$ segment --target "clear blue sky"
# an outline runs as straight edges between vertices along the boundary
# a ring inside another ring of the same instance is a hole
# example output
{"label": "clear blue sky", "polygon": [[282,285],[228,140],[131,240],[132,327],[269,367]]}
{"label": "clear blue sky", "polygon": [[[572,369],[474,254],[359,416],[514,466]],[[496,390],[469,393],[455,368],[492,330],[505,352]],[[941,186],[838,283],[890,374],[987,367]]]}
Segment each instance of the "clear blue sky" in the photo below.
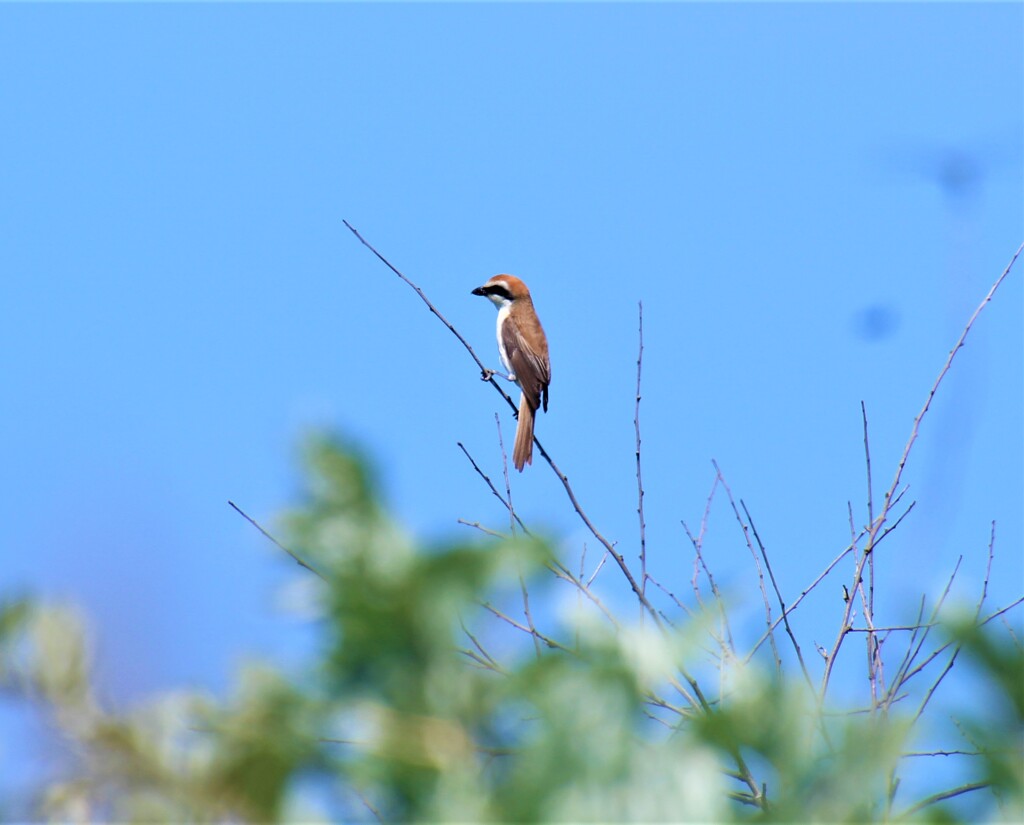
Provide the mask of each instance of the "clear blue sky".
{"label": "clear blue sky", "polygon": [[[310,427],[333,426],[360,440],[378,460],[389,504],[409,528],[427,536],[463,532],[458,517],[500,528],[506,520],[459,450],[461,440],[493,477],[501,474],[492,415],[501,409],[506,440],[513,423],[457,342],[341,224],[345,217],[421,286],[493,365],[493,307],[469,293],[494,272],[514,272],[530,284],[553,350],[552,404],[537,429],[601,530],[636,558],[633,404],[638,300],[645,302],[644,453],[650,567],[674,590],[687,591],[691,559],[679,519],[698,524],[717,462],[752,511],[786,593],[796,595],[849,540],[847,501],[866,520],[860,401],[867,403],[877,495],[889,484],[912,423],[963,324],[1024,238],[1022,5],[889,5],[8,5],[0,8],[0,522],[0,588],[74,600],[92,617],[100,640],[98,661],[108,694],[127,702],[176,685],[225,689],[243,657],[301,658],[301,623],[279,611],[283,586],[301,575],[225,504],[230,498],[270,527],[297,492],[296,443]],[[961,553],[963,596],[976,595],[993,518],[997,532],[993,606],[1013,600],[1022,588],[1024,261],[980,319],[924,426],[905,476],[918,507],[879,559],[889,620],[910,619],[920,593],[936,594]],[[573,559],[586,538],[552,473],[541,463],[515,479],[514,497],[524,519],[553,531]],[[709,558],[738,605],[757,610],[756,581],[734,520],[720,498],[711,516]],[[801,617],[803,633],[831,643],[845,571]]]}

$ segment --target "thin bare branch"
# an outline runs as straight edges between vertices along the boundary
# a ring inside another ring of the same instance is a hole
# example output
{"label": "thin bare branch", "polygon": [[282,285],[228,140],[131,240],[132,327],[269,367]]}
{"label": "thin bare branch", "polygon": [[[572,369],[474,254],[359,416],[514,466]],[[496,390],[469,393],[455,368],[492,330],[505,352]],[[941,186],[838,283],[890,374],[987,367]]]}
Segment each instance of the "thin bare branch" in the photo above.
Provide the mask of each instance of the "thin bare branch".
{"label": "thin bare branch", "polygon": [[502,504],[506,510],[528,537],[532,535],[524,523],[512,508],[511,503],[504,498],[497,489],[489,477],[482,470],[477,464],[466,448],[461,442],[457,442],[457,445],[462,451],[470,462],[473,468],[488,486],[492,493]]}
{"label": "thin bare branch", "polygon": [[983,789],[989,787],[991,783],[983,782],[962,785],[951,790],[930,796],[909,808],[897,817],[898,821],[907,819],[919,811],[933,804],[970,792]]}
{"label": "thin bare branch", "polygon": [[[940,683],[953,667],[961,649],[961,645],[956,644],[949,660],[943,670],[927,691],[915,716],[915,720],[921,717],[932,696],[938,688]],[[993,520],[991,527],[990,539],[988,547],[988,555],[982,593],[977,604],[975,614],[975,621],[977,622],[988,591],[992,563],[994,552],[995,524]],[[950,581],[940,600],[939,604],[933,612],[933,619],[937,614],[939,608],[946,597],[952,584],[952,575]],[[929,657],[928,661],[937,656],[939,652],[946,649],[952,643],[945,643],[933,656]],[[907,675],[908,679],[922,668],[920,667]],[[961,561],[957,561],[957,569]],[[953,574],[955,576],[956,568]]]}
{"label": "thin bare branch", "polygon": [[457,519],[457,523],[474,528],[494,538],[506,539],[509,537],[497,531],[495,531],[485,527],[478,522],[471,522],[461,518]]}
{"label": "thin bare branch", "polygon": [[900,460],[892,483],[885,496],[885,503],[877,525],[872,529],[872,535],[876,534],[884,521],[890,506],[889,501],[899,486],[905,466],[914,443],[918,437],[920,425],[928,410],[939,387],[949,370],[958,351],[964,346],[966,339],[976,320],[987,304],[991,301],[999,287],[1009,274],[1019,256],[1024,249],[1023,243],[1014,254],[1003,272],[996,280],[982,301],[972,314],[953,348],[950,352],[933,385],[921,410],[915,418],[910,435]]}
{"label": "thin bare branch", "polygon": [[620,625],[614,614],[582,579],[575,576],[566,568],[556,561],[548,566],[557,577],[573,585],[581,596],[586,596],[617,629]]}
{"label": "thin bare branch", "polygon": [[591,586],[599,573],[604,566],[608,557],[608,551],[605,550],[600,560],[593,573],[587,581],[587,585]]}
{"label": "thin bare branch", "polygon": [[238,513],[252,525],[264,536],[293,559],[297,564],[326,581],[326,577],[320,572],[300,557],[294,552],[283,545],[257,522],[240,508],[233,502],[229,500],[228,504]]}
{"label": "thin bare branch", "polygon": [[[836,566],[839,562],[855,549],[855,543],[851,543],[833,559],[811,584],[806,587],[795,601],[788,608],[783,615],[774,621],[770,630],[774,630],[783,621],[783,617],[792,613],[800,604],[824,579]],[[769,639],[770,632],[766,631],[753,646],[750,651],[744,659],[744,663],[749,662],[763,643]]]}
{"label": "thin bare branch", "polygon": [[871,462],[868,429],[868,422],[865,402],[861,400],[861,404],[866,471],[867,491],[867,503],[868,519],[869,523],[873,523],[874,519],[873,504],[873,490],[871,472]]}
{"label": "thin bare branch", "polygon": [[[504,446],[499,415],[495,413],[495,420],[498,440],[502,458],[502,465],[509,516],[511,534],[515,537],[516,523],[516,516],[513,505],[508,467],[507,456]],[[541,656],[540,642],[536,634],[536,628],[531,615],[528,588],[522,570],[521,562],[517,551],[515,555],[515,560],[522,598],[524,616],[533,636],[536,655]]]}
{"label": "thin bare branch", "polygon": [[912,632],[921,630],[922,628],[935,626],[934,624],[924,623],[917,625],[881,626],[875,626],[871,628],[850,628],[849,633],[888,633],[898,631]]}
{"label": "thin bare branch", "polygon": [[[887,706],[891,705],[891,698],[908,683],[911,678],[921,671],[949,645],[944,645],[930,655],[912,671],[910,668],[918,657],[933,625],[937,622],[938,615],[950,591],[962,561],[962,555],[958,559],[943,591],[932,610],[930,618],[919,635],[913,637],[907,652],[896,673],[889,691],[889,697],[883,702]],[[940,675],[927,693],[914,718],[919,718],[939,684],[952,667],[956,657],[955,652],[949,664]]]}
{"label": "thin bare branch", "polygon": [[977,620],[980,615],[982,608],[987,597],[994,555],[995,530],[996,523],[993,519],[991,523],[990,537],[986,567],[982,591],[976,608],[975,619]]}
{"label": "thin bare branch", "polygon": [[695,537],[685,521],[680,522],[694,549],[694,570],[691,584],[697,604],[703,609],[704,605],[698,582],[700,572],[702,569],[709,584],[722,627],[722,635],[712,634],[719,646],[731,656],[735,656],[735,648],[724,600],[713,575],[703,555],[703,544],[710,516],[710,511],[715,493],[722,481],[717,471],[712,486],[706,501],[698,533]]}
{"label": "thin bare branch", "polygon": [[773,588],[780,606],[782,620],[787,633],[790,638],[798,659],[802,672],[809,687],[813,690],[813,683],[803,657],[801,649],[789,622],[784,599],[775,577],[764,545],[759,535],[750,513],[744,501],[740,498],[740,504],[746,517],[758,546]]}
{"label": "thin bare branch", "polygon": [[927,691],[914,717],[914,721],[920,719],[932,697],[945,677],[952,669],[960,651],[958,646],[952,654],[945,667]]}
{"label": "thin bare branch", "polygon": [[648,579],[660,590],[671,599],[676,606],[684,613],[688,616],[693,616],[692,611],[676,597],[674,593],[661,584],[654,576],[649,574]]}
{"label": "thin bare branch", "polygon": [[693,573],[691,584],[697,603],[703,605],[698,582],[700,570],[703,569],[708,579],[714,597],[721,602],[721,595],[715,583],[712,575],[702,555],[702,547],[710,516],[710,512],[714,496],[720,482],[717,472],[706,502],[697,536],[693,535],[685,520],[681,520],[681,524],[695,550]]}
{"label": "thin bare branch", "polygon": [[541,641],[550,648],[562,650],[566,652],[573,653],[574,651],[566,646],[543,634],[535,628],[531,628],[518,622],[510,617],[487,602],[481,602],[482,606],[503,621],[515,628]]}
{"label": "thin bare branch", "polygon": [[[369,243],[347,220],[343,220],[344,225],[354,234],[356,238],[396,275],[405,283],[414,290],[431,312],[451,331],[464,347],[480,368],[482,374],[488,372],[488,369],[478,357],[468,342],[427,297],[420,287],[407,277]],[[492,377],[488,378],[488,382],[502,395],[513,410],[517,410],[516,405]]]}
{"label": "thin bare branch", "polygon": [[479,641],[474,634],[469,631],[461,617],[459,620],[461,628],[465,634],[479,653],[478,655],[468,650],[462,650],[464,654],[480,662],[490,669],[503,674],[505,671],[483,646]]}
{"label": "thin bare branch", "polygon": [[358,788],[350,783],[348,786],[359,799],[362,804],[366,807],[378,822],[383,824],[385,820],[378,808],[374,806],[366,794]]}
{"label": "thin bare branch", "polygon": [[637,512],[639,521],[640,565],[641,592],[645,594],[647,577],[645,515],[644,514],[644,493],[641,468],[641,433],[639,419],[641,396],[641,377],[643,353],[643,309],[642,302],[638,302],[638,336],[639,340],[637,362],[637,374],[634,421],[635,433],[635,447],[636,473],[638,496]]}
{"label": "thin bare branch", "polygon": [[765,585],[763,572],[748,529],[741,516],[732,495],[731,490],[726,482],[716,461],[711,460],[716,471],[720,483],[725,491],[754,562],[765,611],[767,632],[769,636],[773,657],[778,671],[781,672],[781,659],[774,636],[770,602]]}
{"label": "thin bare branch", "polygon": [[991,614],[979,623],[979,626],[983,626],[998,617],[1003,615],[1014,608],[1024,603],[1024,597],[1020,597],[1003,608],[1000,609]]}
{"label": "thin bare branch", "polygon": [[[866,648],[872,699],[873,703],[877,701],[879,687],[884,688],[883,660],[881,654],[881,643],[873,631],[868,633],[866,640]],[[873,488],[871,470],[871,462],[868,421],[865,403],[862,399],[861,404],[866,473],[868,523],[872,524],[874,520]],[[875,565],[873,553],[868,560],[868,590],[866,595],[862,592],[864,616],[869,630],[874,626]]]}
{"label": "thin bare branch", "polygon": [[897,528],[907,515],[912,511],[916,504],[916,501],[912,501],[905,512],[898,517],[898,519],[889,526],[874,541],[874,547],[876,550],[882,540],[891,532]]}
{"label": "thin bare branch", "polygon": [[514,537],[516,530],[516,523],[515,514],[511,491],[510,480],[508,469],[507,455],[504,445],[500,421],[500,417],[496,411],[495,416],[495,420],[498,439],[502,460],[502,466],[506,495],[506,500],[508,505],[510,528],[510,532]]}

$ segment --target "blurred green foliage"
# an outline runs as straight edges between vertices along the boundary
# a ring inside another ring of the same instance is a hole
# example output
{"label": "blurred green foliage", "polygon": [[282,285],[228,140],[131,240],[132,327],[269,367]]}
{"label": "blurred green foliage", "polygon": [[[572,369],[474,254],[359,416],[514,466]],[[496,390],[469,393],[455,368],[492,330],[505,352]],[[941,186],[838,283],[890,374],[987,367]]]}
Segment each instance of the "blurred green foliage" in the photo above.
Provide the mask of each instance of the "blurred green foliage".
{"label": "blurred green foliage", "polygon": [[289,675],[266,665],[245,669],[234,695],[223,701],[187,692],[160,698],[128,714],[111,714],[96,700],[90,680],[89,645],[82,620],[69,610],[14,600],[0,606],[0,687],[45,707],[68,746],[62,769],[39,796],[36,814],[55,820],[96,821],[614,821],[786,822],[953,821],[959,816],[954,800],[970,799],[968,816],[1015,821],[1024,817],[1022,722],[1024,718],[1024,661],[1020,646],[967,619],[949,628],[949,640],[967,653],[1000,698],[987,706],[966,705],[960,721],[981,757],[956,773],[949,798],[900,799],[894,795],[901,761],[909,743],[910,720],[895,714],[824,714],[807,686],[749,666],[729,665],[719,694],[704,703],[695,699],[682,669],[703,654],[690,632],[602,619],[547,619],[555,627],[533,639],[480,606],[504,603],[517,593],[520,574],[528,583],[546,575],[552,548],[540,539],[487,540],[418,546],[385,513],[366,462],[351,445],[320,437],[307,448],[308,486],[300,506],[285,519],[284,545],[320,574],[313,582],[323,654],[302,673]]}

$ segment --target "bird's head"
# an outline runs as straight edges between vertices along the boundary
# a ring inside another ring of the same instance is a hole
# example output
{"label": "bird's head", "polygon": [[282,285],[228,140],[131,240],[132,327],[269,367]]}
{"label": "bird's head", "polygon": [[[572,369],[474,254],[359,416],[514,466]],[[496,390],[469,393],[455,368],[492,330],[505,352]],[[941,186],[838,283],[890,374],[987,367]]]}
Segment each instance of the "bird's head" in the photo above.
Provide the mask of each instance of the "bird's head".
{"label": "bird's head", "polygon": [[506,306],[517,300],[530,298],[529,290],[523,281],[514,276],[506,274],[499,274],[492,277],[482,286],[472,290],[472,294],[487,297],[499,308]]}

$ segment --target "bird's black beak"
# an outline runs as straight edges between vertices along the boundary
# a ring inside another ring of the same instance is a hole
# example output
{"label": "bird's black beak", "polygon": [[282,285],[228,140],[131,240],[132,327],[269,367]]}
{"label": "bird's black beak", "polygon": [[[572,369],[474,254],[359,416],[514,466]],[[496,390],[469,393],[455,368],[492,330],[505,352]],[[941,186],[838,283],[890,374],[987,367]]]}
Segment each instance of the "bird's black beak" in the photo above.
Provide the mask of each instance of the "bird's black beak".
{"label": "bird's black beak", "polygon": [[471,291],[471,294],[479,296],[483,296],[486,295],[483,287],[477,287]]}

